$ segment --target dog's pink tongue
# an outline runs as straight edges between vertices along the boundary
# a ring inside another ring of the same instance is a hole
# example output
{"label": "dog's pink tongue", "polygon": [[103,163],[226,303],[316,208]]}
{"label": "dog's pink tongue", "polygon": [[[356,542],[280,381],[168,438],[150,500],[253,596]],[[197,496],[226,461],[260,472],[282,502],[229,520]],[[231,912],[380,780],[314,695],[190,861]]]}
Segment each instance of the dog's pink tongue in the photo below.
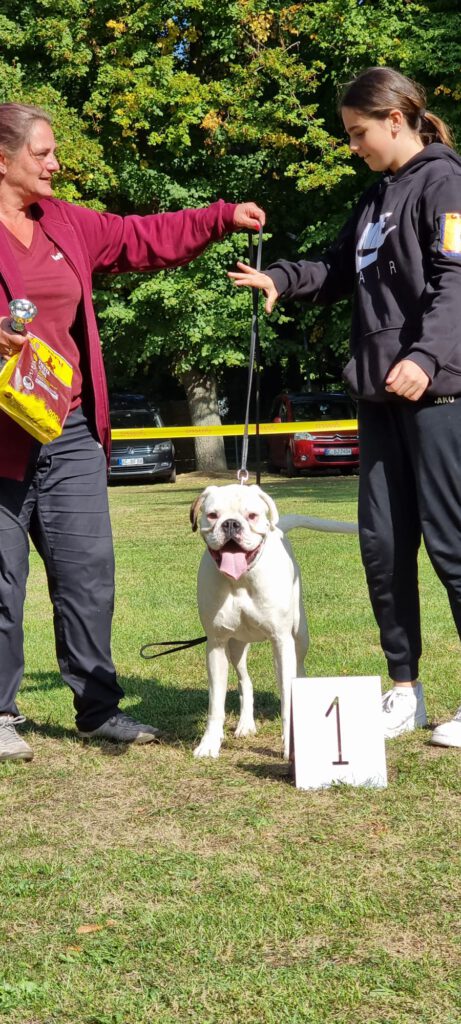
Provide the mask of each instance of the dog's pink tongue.
{"label": "dog's pink tongue", "polygon": [[245,554],[241,551],[232,552],[228,551],[223,551],[221,554],[221,558],[219,567],[220,571],[233,578],[237,579],[247,571],[247,562]]}

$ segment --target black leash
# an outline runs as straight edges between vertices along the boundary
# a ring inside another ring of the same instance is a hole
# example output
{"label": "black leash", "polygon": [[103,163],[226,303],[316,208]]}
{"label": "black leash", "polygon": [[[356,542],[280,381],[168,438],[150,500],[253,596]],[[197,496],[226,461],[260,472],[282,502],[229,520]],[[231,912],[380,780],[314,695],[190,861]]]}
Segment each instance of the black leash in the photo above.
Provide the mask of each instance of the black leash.
{"label": "black leash", "polygon": [[[207,637],[205,636],[186,641],[180,640],[148,643],[142,646],[140,650],[141,657],[147,660],[152,659],[186,649],[206,642]],[[144,652],[153,647],[166,647],[171,648],[168,650],[164,650],[160,652],[151,654],[147,654]]]}
{"label": "black leash", "polygon": [[[255,437],[256,457],[256,483],[260,485],[260,435],[259,431],[260,415],[260,354],[258,312],[259,298],[259,289],[252,287],[252,315],[247,396],[244,430],[242,446],[241,467],[238,471],[237,476],[241,484],[246,483],[249,475],[247,470],[248,444],[248,432],[253,375],[255,369],[255,417],[256,433]],[[199,645],[207,641],[207,636],[185,641],[179,640],[147,643],[140,648],[140,657],[149,660],[180,651]],[[253,234],[249,232],[249,264],[259,271],[261,267],[262,245],[262,226],[260,225],[258,235],[258,243],[256,257],[256,263],[254,264],[254,253]],[[149,654],[144,652],[156,647],[165,647],[169,649]]]}
{"label": "black leash", "polygon": [[[256,432],[255,437],[256,459],[256,483],[260,485],[261,472],[259,423],[260,419],[260,352],[258,315],[259,297],[259,289],[252,287],[252,314],[247,395],[241,461],[241,466],[237,473],[237,477],[240,483],[245,484],[248,480],[247,460],[248,454],[248,432],[253,374],[255,368],[255,418]],[[261,268],[262,244],[262,226],[260,225],[258,235],[257,256],[254,264],[254,253],[253,234],[249,232],[249,263],[259,272]]]}

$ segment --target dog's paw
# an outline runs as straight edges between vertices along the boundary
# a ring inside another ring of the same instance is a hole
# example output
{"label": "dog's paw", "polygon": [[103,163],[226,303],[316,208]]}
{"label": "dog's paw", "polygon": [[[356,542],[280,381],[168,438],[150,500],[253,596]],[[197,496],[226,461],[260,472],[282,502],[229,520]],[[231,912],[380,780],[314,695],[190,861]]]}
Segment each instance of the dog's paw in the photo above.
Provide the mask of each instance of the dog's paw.
{"label": "dog's paw", "polygon": [[216,735],[205,733],[201,741],[194,750],[194,757],[198,758],[203,757],[219,758],[222,737]]}
{"label": "dog's paw", "polygon": [[239,721],[235,730],[235,735],[237,738],[241,737],[245,737],[249,735],[255,735],[257,731],[253,716],[242,715],[239,720]]}

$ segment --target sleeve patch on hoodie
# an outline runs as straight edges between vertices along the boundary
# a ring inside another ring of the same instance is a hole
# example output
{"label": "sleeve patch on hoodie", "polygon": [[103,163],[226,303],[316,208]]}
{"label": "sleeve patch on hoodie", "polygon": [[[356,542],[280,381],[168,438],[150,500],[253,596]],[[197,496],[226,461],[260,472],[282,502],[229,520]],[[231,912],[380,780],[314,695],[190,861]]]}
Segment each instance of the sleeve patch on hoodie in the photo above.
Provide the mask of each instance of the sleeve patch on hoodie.
{"label": "sleeve patch on hoodie", "polygon": [[440,219],[440,236],[439,251],[448,256],[453,256],[461,259],[461,212],[446,212]]}

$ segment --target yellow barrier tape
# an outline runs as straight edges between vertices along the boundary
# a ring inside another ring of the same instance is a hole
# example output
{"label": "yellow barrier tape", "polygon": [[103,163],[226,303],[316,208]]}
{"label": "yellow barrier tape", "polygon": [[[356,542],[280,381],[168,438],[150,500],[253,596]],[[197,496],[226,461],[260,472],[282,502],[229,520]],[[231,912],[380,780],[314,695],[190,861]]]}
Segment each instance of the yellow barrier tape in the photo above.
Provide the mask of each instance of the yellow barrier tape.
{"label": "yellow barrier tape", "polygon": [[[131,428],[127,429],[115,428],[110,432],[113,440],[153,438],[172,438],[224,436],[242,436],[244,432],[244,424],[233,424],[234,425],[187,426],[181,427],[167,426],[159,428]],[[263,423],[259,425],[259,435],[307,433],[328,433],[347,430],[354,432],[358,430],[357,420],[336,420],[332,421],[318,421],[279,423]],[[248,428],[249,435],[256,435],[256,424],[250,424]]]}

